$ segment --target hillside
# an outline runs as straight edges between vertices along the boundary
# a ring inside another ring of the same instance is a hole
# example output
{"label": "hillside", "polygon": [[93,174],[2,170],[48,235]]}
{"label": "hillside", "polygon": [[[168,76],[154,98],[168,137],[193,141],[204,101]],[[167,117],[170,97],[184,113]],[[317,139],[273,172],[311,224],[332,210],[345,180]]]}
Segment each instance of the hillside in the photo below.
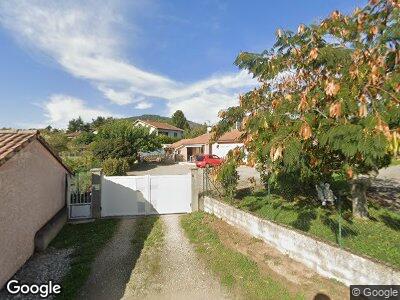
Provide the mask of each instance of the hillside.
{"label": "hillside", "polygon": [[[126,118],[127,120],[131,120],[133,121],[138,119],[145,120],[153,120],[167,123],[173,125],[172,122],[172,118],[158,115],[147,114],[143,114],[143,115]],[[191,128],[194,128],[199,127],[204,125],[199,123],[198,123],[188,120],[189,124]]]}

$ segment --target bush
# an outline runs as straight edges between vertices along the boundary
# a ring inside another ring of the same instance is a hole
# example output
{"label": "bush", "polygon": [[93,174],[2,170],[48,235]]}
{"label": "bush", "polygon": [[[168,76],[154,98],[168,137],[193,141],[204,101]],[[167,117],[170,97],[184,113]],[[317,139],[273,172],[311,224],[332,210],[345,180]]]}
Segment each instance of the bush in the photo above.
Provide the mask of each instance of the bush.
{"label": "bush", "polygon": [[239,176],[237,170],[237,166],[236,161],[231,161],[227,160],[229,161],[224,162],[217,170],[216,180],[220,183],[224,191],[224,195],[230,198],[232,198],[235,196],[238,183]]}
{"label": "bush", "polygon": [[100,167],[101,163],[101,161],[95,158],[90,151],[84,151],[82,155],[78,156],[63,156],[62,158],[64,163],[75,173],[86,172],[93,168]]}
{"label": "bush", "polygon": [[102,165],[104,174],[108,176],[121,176],[126,175],[126,173],[129,169],[129,164],[128,159],[124,158],[109,158],[105,160],[104,160]]}

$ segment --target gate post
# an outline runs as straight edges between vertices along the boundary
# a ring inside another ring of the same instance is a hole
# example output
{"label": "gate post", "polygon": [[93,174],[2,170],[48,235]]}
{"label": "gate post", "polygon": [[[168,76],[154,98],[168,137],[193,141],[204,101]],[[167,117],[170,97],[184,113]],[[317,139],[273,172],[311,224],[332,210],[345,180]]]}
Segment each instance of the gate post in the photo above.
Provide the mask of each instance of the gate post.
{"label": "gate post", "polygon": [[192,212],[202,210],[201,199],[200,199],[203,186],[202,170],[198,168],[191,168],[191,193],[192,197],[191,202],[191,206]]}
{"label": "gate post", "polygon": [[91,204],[92,218],[101,218],[101,196],[102,176],[103,178],[102,169],[100,168],[95,168],[97,169],[92,169],[90,170],[92,174],[92,187]]}

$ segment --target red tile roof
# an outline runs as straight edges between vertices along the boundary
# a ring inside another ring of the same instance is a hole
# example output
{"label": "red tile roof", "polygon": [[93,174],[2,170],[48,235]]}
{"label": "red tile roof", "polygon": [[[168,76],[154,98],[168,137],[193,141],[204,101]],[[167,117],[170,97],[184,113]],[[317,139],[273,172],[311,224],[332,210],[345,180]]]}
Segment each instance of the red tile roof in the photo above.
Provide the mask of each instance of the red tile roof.
{"label": "red tile roof", "polygon": [[[175,149],[179,148],[183,146],[202,144],[208,144],[210,143],[211,135],[210,133],[206,133],[204,134],[199,136],[191,139],[185,139],[178,141],[175,143],[170,146]],[[242,134],[242,132],[238,130],[234,130],[230,131],[223,134],[217,141],[219,143],[240,143],[240,138]]]}
{"label": "red tile roof", "polygon": [[72,174],[68,167],[63,163],[61,159],[42,138],[37,130],[0,130],[0,166],[11,158],[18,152],[26,146],[35,139],[39,141],[57,160],[68,172]]}
{"label": "red tile roof", "polygon": [[153,120],[138,120],[136,121],[140,121],[150,125],[158,129],[170,130],[179,131],[183,131],[183,129],[177,127],[170,124],[157,121]]}

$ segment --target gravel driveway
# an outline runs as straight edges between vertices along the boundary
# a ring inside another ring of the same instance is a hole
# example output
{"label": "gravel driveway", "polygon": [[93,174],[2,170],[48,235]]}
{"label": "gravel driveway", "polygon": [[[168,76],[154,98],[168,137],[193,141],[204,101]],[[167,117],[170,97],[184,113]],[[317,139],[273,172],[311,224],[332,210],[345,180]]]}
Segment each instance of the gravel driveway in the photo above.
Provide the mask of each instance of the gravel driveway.
{"label": "gravel driveway", "polygon": [[[197,257],[193,248],[180,226],[179,215],[164,215],[160,217],[164,225],[164,243],[161,252],[160,273],[155,276],[158,279],[147,285],[145,294],[135,295],[128,288],[123,299],[207,299],[225,299],[229,298],[228,294],[221,286],[218,280],[211,274]],[[130,279],[134,281],[141,281],[141,277],[146,277],[146,274],[136,274]]]}
{"label": "gravel driveway", "polygon": [[132,239],[134,238],[136,222],[136,219],[122,219],[119,224],[117,231],[113,237],[96,258],[93,264],[91,273],[85,285],[82,289],[77,299],[99,299],[110,300],[122,298],[125,290],[126,284],[129,279],[131,272],[135,265],[134,256],[132,249]]}

